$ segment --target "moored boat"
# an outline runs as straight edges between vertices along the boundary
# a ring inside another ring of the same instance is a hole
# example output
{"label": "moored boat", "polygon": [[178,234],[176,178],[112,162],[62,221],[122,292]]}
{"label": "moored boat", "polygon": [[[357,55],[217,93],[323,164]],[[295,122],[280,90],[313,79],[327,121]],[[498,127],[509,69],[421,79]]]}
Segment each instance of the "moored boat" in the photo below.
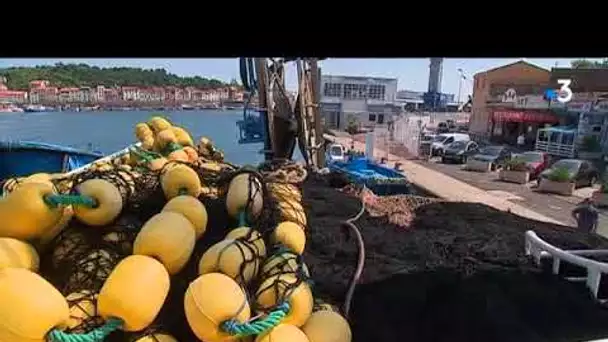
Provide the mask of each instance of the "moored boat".
{"label": "moored boat", "polygon": [[83,166],[103,157],[103,153],[77,149],[69,147],[62,146],[38,142],[18,141],[0,141],[0,180],[12,177],[17,177],[41,172],[48,173],[56,173],[67,172]]}

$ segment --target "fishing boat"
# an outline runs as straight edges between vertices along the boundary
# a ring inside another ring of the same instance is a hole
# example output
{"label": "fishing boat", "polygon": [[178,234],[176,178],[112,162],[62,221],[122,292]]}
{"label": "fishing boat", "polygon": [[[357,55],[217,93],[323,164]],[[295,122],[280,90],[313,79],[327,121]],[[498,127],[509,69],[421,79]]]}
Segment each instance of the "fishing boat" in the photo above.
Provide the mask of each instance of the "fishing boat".
{"label": "fishing boat", "polygon": [[26,112],[46,112],[47,110],[48,109],[44,106],[40,105],[29,105],[24,108],[25,113]]}
{"label": "fishing boat", "polygon": [[20,141],[0,141],[0,180],[12,177],[18,177],[40,172],[49,173],[56,173],[67,172],[81,167],[103,157],[103,153],[77,149],[69,147],[62,146],[38,142]]}

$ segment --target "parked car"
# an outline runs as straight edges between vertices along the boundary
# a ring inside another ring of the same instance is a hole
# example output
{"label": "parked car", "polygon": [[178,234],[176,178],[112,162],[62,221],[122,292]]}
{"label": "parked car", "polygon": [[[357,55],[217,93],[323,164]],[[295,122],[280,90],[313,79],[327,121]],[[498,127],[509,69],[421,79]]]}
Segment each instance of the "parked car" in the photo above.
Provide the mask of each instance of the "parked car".
{"label": "parked car", "polygon": [[562,159],[553,164],[551,167],[541,172],[537,182],[539,183],[544,178],[548,178],[549,176],[554,170],[562,168],[568,170],[570,177],[570,181],[574,182],[576,188],[589,186],[589,187],[593,186],[599,178],[599,172],[593,165],[591,162],[585,160],[575,159]]}
{"label": "parked car", "polygon": [[338,161],[341,162],[345,161],[347,152],[345,147],[344,146],[340,144],[335,143],[330,145],[329,145],[327,149],[326,150],[326,161],[329,163]]}
{"label": "parked car", "polygon": [[533,151],[529,151],[517,155],[516,157],[521,159],[525,162],[530,174],[530,179],[536,179],[549,165],[550,156],[545,152]]}
{"label": "parked car", "polygon": [[470,138],[468,134],[458,133],[443,133],[435,136],[431,145],[431,156],[441,156],[447,147],[447,146],[456,141],[470,141]]}
{"label": "parked car", "polygon": [[478,161],[491,163],[490,168],[493,171],[502,166],[506,161],[511,159],[514,154],[514,149],[508,146],[491,145],[482,148],[474,155],[471,158]]}
{"label": "parked car", "polygon": [[447,122],[440,122],[437,126],[437,130],[436,128],[437,133],[447,133],[450,131],[449,126]]}
{"label": "parked car", "polygon": [[473,141],[457,141],[447,146],[441,158],[441,163],[454,162],[460,163],[462,164],[466,163],[468,157],[478,153],[479,147],[477,143]]}

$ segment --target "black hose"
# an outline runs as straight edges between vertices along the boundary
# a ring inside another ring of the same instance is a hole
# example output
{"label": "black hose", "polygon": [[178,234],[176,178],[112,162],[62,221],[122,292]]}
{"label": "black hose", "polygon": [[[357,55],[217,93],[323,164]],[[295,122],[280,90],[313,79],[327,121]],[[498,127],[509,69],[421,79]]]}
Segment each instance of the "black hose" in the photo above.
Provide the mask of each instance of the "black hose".
{"label": "black hose", "polygon": [[352,298],[354,294],[356,286],[358,283],[364,268],[365,258],[365,252],[364,241],[359,229],[353,222],[359,219],[365,211],[365,205],[363,201],[361,203],[362,207],[358,214],[351,218],[341,223],[342,226],[349,228],[350,232],[354,233],[358,247],[358,258],[355,270],[350,282],[346,293],[342,311],[346,319],[348,319],[351,306]]}

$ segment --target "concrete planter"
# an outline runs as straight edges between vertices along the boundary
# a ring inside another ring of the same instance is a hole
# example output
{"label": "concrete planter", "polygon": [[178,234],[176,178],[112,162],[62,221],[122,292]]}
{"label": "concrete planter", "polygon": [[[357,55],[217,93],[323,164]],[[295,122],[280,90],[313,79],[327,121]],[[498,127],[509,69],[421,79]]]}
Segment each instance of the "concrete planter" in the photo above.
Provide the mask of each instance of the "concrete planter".
{"label": "concrete planter", "polygon": [[540,182],[538,189],[540,192],[553,193],[562,195],[567,196],[572,196],[574,192],[575,188],[575,182],[559,182],[548,180],[550,179],[543,178]]}
{"label": "concrete planter", "polygon": [[465,166],[465,169],[469,171],[482,172],[490,172],[492,163],[490,162],[485,162],[472,159],[467,159],[467,162]]}
{"label": "concrete planter", "polygon": [[583,151],[579,151],[578,153],[578,157],[579,159],[590,160],[598,160],[602,159],[603,153],[601,152],[593,152]]}
{"label": "concrete planter", "polygon": [[600,207],[608,207],[608,194],[603,192],[600,190],[593,192],[592,197],[595,203]]}
{"label": "concrete planter", "polygon": [[530,178],[530,173],[527,171],[519,171],[505,170],[503,169],[499,171],[499,180],[506,182],[508,182],[520,184],[526,184],[529,182]]}

